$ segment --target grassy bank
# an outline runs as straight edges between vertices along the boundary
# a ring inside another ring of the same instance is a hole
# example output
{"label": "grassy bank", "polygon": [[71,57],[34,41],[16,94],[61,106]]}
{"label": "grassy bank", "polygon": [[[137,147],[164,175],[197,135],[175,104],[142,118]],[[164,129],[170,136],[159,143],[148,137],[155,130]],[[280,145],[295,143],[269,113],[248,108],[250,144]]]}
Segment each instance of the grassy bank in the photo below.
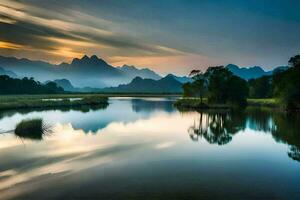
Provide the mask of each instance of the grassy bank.
{"label": "grassy bank", "polygon": [[181,98],[183,99],[178,99],[174,104],[177,108],[182,109],[226,109],[230,108],[230,106],[225,104],[209,104],[205,98],[202,100],[202,104],[201,101],[199,98]]}
{"label": "grassy bank", "polygon": [[[232,107],[231,105],[223,104],[209,104],[205,98],[202,103],[202,105],[199,98],[181,98],[183,99],[178,99],[174,104],[177,108],[182,109],[228,109]],[[279,107],[279,103],[278,100],[274,99],[247,99],[247,105],[250,106],[270,107]]]}
{"label": "grassy bank", "polygon": [[248,106],[254,106],[269,107],[280,107],[280,103],[279,100],[272,98],[268,99],[247,99],[247,102]]}
{"label": "grassy bank", "polygon": [[0,96],[0,110],[14,109],[35,108],[47,108],[64,107],[73,108],[71,107],[90,106],[101,105],[108,106],[108,97],[102,95],[92,94],[60,94],[58,95],[10,95]]}

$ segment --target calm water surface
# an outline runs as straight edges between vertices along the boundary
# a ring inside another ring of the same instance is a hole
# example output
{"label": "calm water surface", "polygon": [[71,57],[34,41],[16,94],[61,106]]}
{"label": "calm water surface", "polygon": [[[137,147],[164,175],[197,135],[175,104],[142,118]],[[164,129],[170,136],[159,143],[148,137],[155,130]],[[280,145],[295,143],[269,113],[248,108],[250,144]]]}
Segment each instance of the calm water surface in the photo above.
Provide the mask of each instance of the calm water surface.
{"label": "calm water surface", "polygon": [[249,109],[242,111],[228,112],[224,111],[196,112],[180,112],[172,106],[173,99],[153,98],[111,98],[108,108],[85,108],[74,110],[45,110],[35,111],[25,110],[0,112],[0,128],[2,132],[14,129],[17,123],[24,119],[41,117],[47,125],[51,126],[52,132],[44,135],[42,140],[35,140],[15,136],[12,132],[0,134],[0,199],[128,199],[281,199],[300,199],[300,114],[290,114],[267,110]]}

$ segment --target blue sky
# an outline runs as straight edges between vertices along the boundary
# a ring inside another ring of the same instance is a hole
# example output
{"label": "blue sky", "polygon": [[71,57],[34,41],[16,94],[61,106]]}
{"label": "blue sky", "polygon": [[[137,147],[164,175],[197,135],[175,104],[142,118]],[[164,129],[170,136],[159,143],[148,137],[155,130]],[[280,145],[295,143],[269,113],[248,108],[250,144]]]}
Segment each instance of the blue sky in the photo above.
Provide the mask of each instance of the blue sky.
{"label": "blue sky", "polygon": [[174,72],[180,74],[187,74],[192,68],[199,68],[204,69],[211,65],[234,63],[243,66],[249,66],[258,65],[268,69],[281,65],[286,65],[289,57],[300,53],[300,1],[292,0],[140,0],[112,0],[108,1],[52,0],[45,1],[31,0],[2,0],[0,4],[0,55],[23,57],[48,61],[53,63],[68,62],[74,57],[80,57],[85,54],[90,55],[94,54],[105,59],[114,66],[126,64],[151,68],[162,73]]}

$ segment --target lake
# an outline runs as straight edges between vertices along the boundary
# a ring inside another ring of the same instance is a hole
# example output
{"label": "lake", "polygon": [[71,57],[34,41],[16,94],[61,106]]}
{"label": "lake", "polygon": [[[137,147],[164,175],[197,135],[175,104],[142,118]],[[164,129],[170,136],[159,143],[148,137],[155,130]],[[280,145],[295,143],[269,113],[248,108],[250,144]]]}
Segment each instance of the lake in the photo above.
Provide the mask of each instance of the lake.
{"label": "lake", "polygon": [[[0,133],[0,199],[128,199],[300,199],[300,114],[290,114],[268,109],[249,108],[241,111],[225,111],[181,112],[172,106],[175,98],[110,98],[110,104],[107,108],[88,107],[72,110],[65,109],[4,111],[0,112],[0,130],[7,133]],[[12,131],[22,119],[42,118],[51,131],[44,135],[41,141],[33,138],[16,136]]]}

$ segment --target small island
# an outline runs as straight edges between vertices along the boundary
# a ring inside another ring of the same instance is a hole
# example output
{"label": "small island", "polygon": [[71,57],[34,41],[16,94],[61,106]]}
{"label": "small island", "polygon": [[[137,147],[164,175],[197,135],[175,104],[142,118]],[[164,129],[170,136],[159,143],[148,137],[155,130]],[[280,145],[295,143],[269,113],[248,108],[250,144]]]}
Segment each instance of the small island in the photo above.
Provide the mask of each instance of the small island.
{"label": "small island", "polygon": [[270,75],[263,76],[256,79],[245,80],[233,74],[233,73],[223,66],[209,67],[205,73],[203,73],[199,70],[192,70],[190,74],[193,81],[183,84],[183,98],[177,100],[174,104],[179,110],[188,109],[224,109],[239,108],[247,106],[263,106],[282,109],[283,110],[292,111],[300,109],[300,84],[299,80],[300,74],[300,55],[297,55],[289,59],[289,68],[275,71]]}

